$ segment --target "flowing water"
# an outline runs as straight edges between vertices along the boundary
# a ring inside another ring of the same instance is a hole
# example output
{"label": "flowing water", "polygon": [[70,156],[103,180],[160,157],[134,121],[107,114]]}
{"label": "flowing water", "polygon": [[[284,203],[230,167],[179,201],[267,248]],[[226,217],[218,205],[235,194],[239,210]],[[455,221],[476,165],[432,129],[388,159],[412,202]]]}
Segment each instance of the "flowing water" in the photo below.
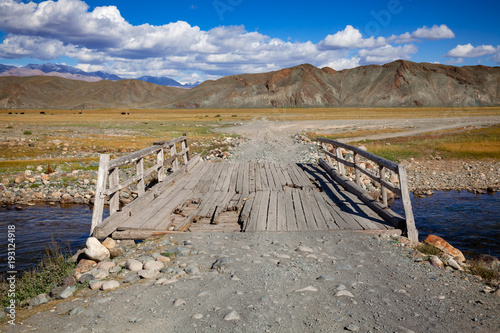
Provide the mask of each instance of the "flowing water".
{"label": "flowing water", "polygon": [[[464,191],[439,191],[432,195],[422,198],[412,196],[411,199],[417,228],[419,232],[419,239],[423,240],[427,235],[432,234],[440,236],[452,245],[463,251],[489,254],[500,258],[500,193],[479,195]],[[404,211],[400,200],[396,200],[390,207],[402,216]]]}
{"label": "flowing water", "polygon": [[[454,246],[463,251],[471,251],[477,253],[485,253],[500,257],[500,193],[489,195],[477,195],[467,192],[446,192],[440,191],[429,197],[421,198],[412,197],[413,208],[420,240],[424,239],[428,234],[434,234],[442,237]],[[16,267],[17,271],[23,271],[36,265],[43,256],[45,248],[49,247],[53,238],[61,248],[66,249],[70,248],[73,252],[84,247],[90,230],[92,212],[88,205],[38,205],[26,207],[19,211],[13,206],[0,208],[0,235],[7,235],[8,225],[16,225]],[[1,272],[7,271],[7,249],[6,236],[1,236],[4,241],[0,249]],[[392,208],[402,215],[403,210],[400,199],[392,203]]]}
{"label": "flowing water", "polygon": [[1,273],[7,271],[7,233],[9,224],[15,226],[15,264],[17,272],[24,271],[36,265],[43,257],[46,248],[50,246],[53,238],[61,250],[71,249],[72,253],[84,246],[90,231],[92,212],[88,205],[73,204],[69,205],[55,205],[42,204],[33,206],[23,206],[20,211],[13,206],[0,207],[0,228],[3,241],[0,250]]}

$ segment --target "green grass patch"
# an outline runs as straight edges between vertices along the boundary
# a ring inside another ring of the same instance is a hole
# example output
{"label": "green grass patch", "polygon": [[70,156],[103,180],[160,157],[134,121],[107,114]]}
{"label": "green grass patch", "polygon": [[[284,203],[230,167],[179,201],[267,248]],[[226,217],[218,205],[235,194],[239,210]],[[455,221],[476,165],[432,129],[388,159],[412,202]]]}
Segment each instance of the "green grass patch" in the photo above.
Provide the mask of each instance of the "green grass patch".
{"label": "green grass patch", "polygon": [[470,260],[467,262],[470,266],[466,267],[466,271],[471,274],[479,276],[485,280],[489,281],[492,280],[500,280],[500,265],[491,264],[487,263],[482,260]]}
{"label": "green grass patch", "polygon": [[[65,278],[73,273],[76,264],[66,262],[70,256],[68,251],[64,251],[52,240],[52,244],[46,249],[44,257],[37,267],[24,273],[16,279],[16,289],[15,298],[17,306],[42,293],[49,293],[51,289],[61,284]],[[0,305],[4,308],[9,304],[10,300],[8,293],[9,287],[8,281],[0,281],[0,295],[3,295],[0,301]]]}
{"label": "green grass patch", "polygon": [[377,155],[397,162],[412,157],[416,158],[424,156],[441,156],[445,158],[468,159],[500,159],[500,125],[495,125],[485,128],[476,129],[474,128],[465,128],[458,130],[424,134],[410,137],[402,137],[383,140],[361,142],[355,143],[365,145],[369,151]]}
{"label": "green grass patch", "polygon": [[416,249],[425,255],[430,256],[435,255],[437,256],[441,254],[442,252],[441,250],[432,245],[425,243],[421,243],[420,245],[416,246]]}

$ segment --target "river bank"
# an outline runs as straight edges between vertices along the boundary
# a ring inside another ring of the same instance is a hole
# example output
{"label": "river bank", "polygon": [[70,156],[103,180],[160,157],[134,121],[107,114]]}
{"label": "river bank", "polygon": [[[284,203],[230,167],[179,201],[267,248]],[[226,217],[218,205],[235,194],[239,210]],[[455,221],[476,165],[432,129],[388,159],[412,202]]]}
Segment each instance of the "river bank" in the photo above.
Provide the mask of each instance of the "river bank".
{"label": "river bank", "polygon": [[[56,169],[49,173],[45,172],[47,166],[35,166],[27,169],[21,173],[1,175],[0,188],[0,203],[4,205],[28,205],[38,203],[71,203],[88,204],[93,202],[97,172],[88,168],[77,169],[70,172],[64,172]],[[409,190],[417,196],[428,195],[435,191],[465,190],[474,193],[498,192],[500,188],[500,162],[492,160],[449,160],[428,158],[430,159],[413,159],[402,161],[407,167]],[[238,152],[234,149],[227,149],[233,146],[229,143],[224,146],[211,152],[207,158],[213,161],[232,160],[238,160]],[[295,145],[306,146],[301,150],[302,160],[311,162],[318,156],[316,144],[295,140]],[[119,196],[122,203],[127,203],[137,196],[137,192],[129,189],[124,189]],[[278,145],[274,141],[272,145]]]}
{"label": "river bank", "polygon": [[370,332],[469,331],[496,332],[500,326],[500,300],[496,286],[485,286],[482,281],[458,269],[433,266],[410,246],[406,238],[350,233],[303,232],[299,233],[226,233],[174,234],[136,244],[130,241],[104,241],[113,259],[80,260],[73,279],[66,279],[66,285],[52,290],[54,300],[47,295],[41,295],[31,300],[28,307],[18,311],[15,326],[4,325],[1,331],[20,332],[27,329],[57,332],[153,331],[216,332],[327,332],[353,331]]}

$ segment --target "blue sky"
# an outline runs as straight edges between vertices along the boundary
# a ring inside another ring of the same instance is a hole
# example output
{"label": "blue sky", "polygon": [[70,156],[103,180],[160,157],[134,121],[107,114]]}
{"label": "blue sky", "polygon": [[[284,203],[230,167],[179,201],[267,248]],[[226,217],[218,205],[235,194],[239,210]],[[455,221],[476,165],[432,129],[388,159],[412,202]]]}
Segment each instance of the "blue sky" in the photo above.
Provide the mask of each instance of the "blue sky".
{"label": "blue sky", "polygon": [[498,16],[500,5],[498,1],[431,1],[427,0],[337,1],[184,0],[103,1],[99,0],[20,1],[0,0],[0,30],[2,37],[0,48],[0,63],[20,66],[30,63],[65,63],[89,71],[102,70],[125,77],[135,77],[143,75],[166,76],[185,82],[212,79],[231,74],[264,72],[307,63],[320,67],[328,66],[338,70],[370,64],[382,64],[398,59],[459,65],[500,65],[500,27]]}

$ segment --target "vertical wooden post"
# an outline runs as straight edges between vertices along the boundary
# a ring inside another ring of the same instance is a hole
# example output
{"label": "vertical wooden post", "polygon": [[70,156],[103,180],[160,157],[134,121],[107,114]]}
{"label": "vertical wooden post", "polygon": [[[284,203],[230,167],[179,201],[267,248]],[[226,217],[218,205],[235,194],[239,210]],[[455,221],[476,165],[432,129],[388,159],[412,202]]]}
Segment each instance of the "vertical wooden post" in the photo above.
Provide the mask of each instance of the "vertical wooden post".
{"label": "vertical wooden post", "polygon": [[[380,185],[381,185],[382,202],[385,208],[386,206],[387,208],[387,190],[381,181]],[[385,167],[381,165],[379,165],[379,176],[381,180],[386,180],[385,171]]]}
{"label": "vertical wooden post", "polygon": [[158,182],[160,182],[164,181],[165,177],[165,171],[163,163],[164,163],[164,152],[162,147],[157,153],[157,165],[158,169],[157,174]]}
{"label": "vertical wooden post", "polygon": [[144,171],[144,160],[145,159],[141,158],[137,161],[136,166],[136,174],[138,177],[137,186],[138,196],[140,196],[145,193]]}
{"label": "vertical wooden post", "polygon": [[[176,157],[172,163],[172,167],[174,171],[178,170],[179,168],[179,164],[177,159]],[[176,150],[176,146],[174,143],[171,148],[171,156],[175,156],[177,152]]]}
{"label": "vertical wooden post", "polygon": [[[110,194],[109,205],[110,203],[110,216],[114,213],[119,210],[119,191]],[[111,188],[118,185],[119,183],[119,167],[115,167],[114,169],[110,170],[109,175],[109,187]]]}
{"label": "vertical wooden post", "polygon": [[410,240],[415,242],[418,241],[418,232],[416,228],[412,208],[411,201],[408,188],[406,171],[403,165],[398,165],[398,170],[402,200],[405,213],[406,225],[407,231],[407,235]]}
{"label": "vertical wooden post", "polygon": [[[188,159],[187,152],[183,154],[183,160],[185,166],[188,162]],[[186,149],[186,141],[182,141],[181,144],[181,151],[185,149]]]}
{"label": "vertical wooden post", "polygon": [[354,154],[354,159],[355,177],[355,181],[358,186],[361,186],[360,174],[359,167],[358,162],[359,164],[359,158],[357,153],[355,151]]}
{"label": "vertical wooden post", "polygon": [[[339,173],[343,176],[345,176],[345,172],[344,165],[338,160],[337,162]],[[343,159],[342,149],[341,147],[337,147],[336,150],[336,154],[337,158],[339,158]]]}
{"label": "vertical wooden post", "polygon": [[[185,135],[186,139],[184,141],[185,147],[189,147],[187,139],[187,134],[185,131],[183,134],[184,137]],[[189,161],[190,159],[190,155],[189,150],[186,154],[186,161]]]}
{"label": "vertical wooden post", "polygon": [[105,197],[104,196],[104,192],[106,188],[110,156],[109,154],[100,154],[99,161],[98,177],[97,178],[95,197],[91,226],[90,235],[92,235],[94,228],[98,225],[102,223],[102,217]]}
{"label": "vertical wooden post", "polygon": [[[332,160],[330,156],[328,155],[326,155],[326,158],[328,162],[332,167],[333,165]],[[328,151],[327,147],[325,143],[321,143],[322,147],[322,148],[324,151]]]}

